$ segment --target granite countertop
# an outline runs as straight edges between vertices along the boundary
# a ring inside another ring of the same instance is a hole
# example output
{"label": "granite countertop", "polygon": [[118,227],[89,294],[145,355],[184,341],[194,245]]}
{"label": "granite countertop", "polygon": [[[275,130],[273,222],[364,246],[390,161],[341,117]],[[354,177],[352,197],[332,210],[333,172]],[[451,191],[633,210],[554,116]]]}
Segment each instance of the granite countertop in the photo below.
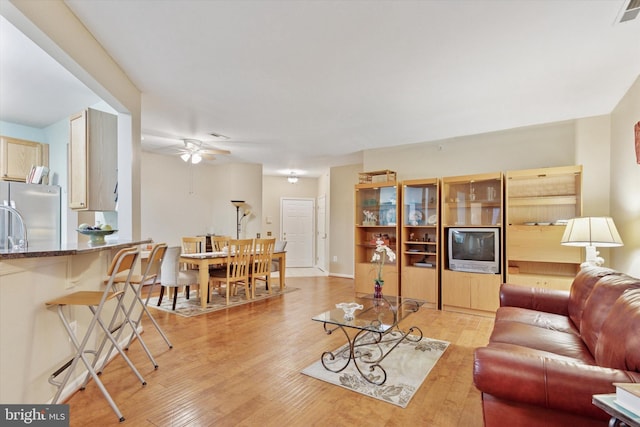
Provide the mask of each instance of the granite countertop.
{"label": "granite countertop", "polygon": [[5,251],[0,251],[0,261],[11,259],[30,258],[73,255],[116,249],[144,244],[148,244],[153,241],[149,238],[141,240],[127,240],[107,241],[107,243],[100,245],[92,245],[88,243],[71,243],[49,248],[28,248],[28,250],[11,252]]}

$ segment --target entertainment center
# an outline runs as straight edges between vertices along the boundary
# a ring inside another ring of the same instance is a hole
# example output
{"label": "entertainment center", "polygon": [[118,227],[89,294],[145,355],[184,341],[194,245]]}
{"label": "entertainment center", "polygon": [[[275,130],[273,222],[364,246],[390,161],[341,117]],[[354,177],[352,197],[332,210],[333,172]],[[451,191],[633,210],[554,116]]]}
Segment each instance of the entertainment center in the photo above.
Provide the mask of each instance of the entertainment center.
{"label": "entertainment center", "polygon": [[384,294],[418,299],[424,302],[425,307],[490,316],[494,314],[499,305],[499,286],[504,282],[558,289],[568,289],[583,257],[581,248],[562,246],[560,240],[567,220],[582,215],[582,166],[557,167],[413,180],[397,182],[395,171],[368,172],[355,189],[355,290],[358,295],[372,293],[375,270],[371,260],[376,238],[381,238],[397,255],[397,261],[384,267]]}

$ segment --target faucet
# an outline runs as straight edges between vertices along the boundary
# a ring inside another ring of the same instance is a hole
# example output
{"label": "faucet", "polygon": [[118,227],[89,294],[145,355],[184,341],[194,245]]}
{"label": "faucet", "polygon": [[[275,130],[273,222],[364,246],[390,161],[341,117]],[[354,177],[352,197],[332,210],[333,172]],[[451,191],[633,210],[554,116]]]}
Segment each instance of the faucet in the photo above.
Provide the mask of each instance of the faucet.
{"label": "faucet", "polygon": [[19,211],[12,207],[7,205],[0,205],[0,210],[5,210],[10,213],[14,215],[18,219],[22,233],[21,238],[20,237],[16,243],[15,237],[8,234],[9,232],[8,227],[6,230],[6,240],[10,243],[10,247],[6,247],[10,251],[15,251],[26,250],[28,245],[27,242],[27,232],[23,217],[22,216]]}

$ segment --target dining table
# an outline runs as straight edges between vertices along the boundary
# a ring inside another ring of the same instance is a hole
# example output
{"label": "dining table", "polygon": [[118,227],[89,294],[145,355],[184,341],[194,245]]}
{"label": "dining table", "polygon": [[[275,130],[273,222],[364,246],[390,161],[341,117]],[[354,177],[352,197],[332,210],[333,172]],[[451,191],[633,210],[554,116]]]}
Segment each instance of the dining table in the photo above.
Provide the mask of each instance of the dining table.
{"label": "dining table", "polygon": [[[180,261],[197,267],[199,271],[199,284],[201,305],[202,309],[206,308],[207,300],[206,296],[208,291],[209,275],[209,266],[216,265],[225,264],[227,259],[227,251],[214,251],[212,252],[206,252],[183,254],[180,257]],[[278,261],[279,283],[280,290],[283,291],[285,287],[286,255],[286,251],[273,252],[272,259]]]}

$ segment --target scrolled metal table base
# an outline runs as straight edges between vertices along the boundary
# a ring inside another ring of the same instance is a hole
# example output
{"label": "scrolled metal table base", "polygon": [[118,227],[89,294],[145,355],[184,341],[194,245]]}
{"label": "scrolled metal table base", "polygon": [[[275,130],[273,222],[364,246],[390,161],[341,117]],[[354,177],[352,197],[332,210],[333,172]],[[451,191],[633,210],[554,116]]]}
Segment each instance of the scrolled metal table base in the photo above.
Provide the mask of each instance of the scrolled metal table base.
{"label": "scrolled metal table base", "polygon": [[[347,332],[346,327],[340,325],[330,328],[326,322],[324,328],[326,333],[330,334],[339,328],[347,338],[348,346],[337,352],[325,351],[321,357],[321,362],[324,368],[335,373],[342,372],[352,360],[355,367],[364,379],[372,384],[381,385],[385,383],[387,378],[386,370],[379,364],[403,341],[419,342],[423,337],[422,331],[416,326],[410,327],[406,332],[396,327],[383,332],[379,332],[367,330],[360,330],[351,338]],[[328,366],[329,362],[335,361],[339,357],[344,359],[344,364],[336,367]],[[382,345],[388,343],[394,343],[391,347],[385,350]],[[417,336],[412,334],[417,332]]]}

